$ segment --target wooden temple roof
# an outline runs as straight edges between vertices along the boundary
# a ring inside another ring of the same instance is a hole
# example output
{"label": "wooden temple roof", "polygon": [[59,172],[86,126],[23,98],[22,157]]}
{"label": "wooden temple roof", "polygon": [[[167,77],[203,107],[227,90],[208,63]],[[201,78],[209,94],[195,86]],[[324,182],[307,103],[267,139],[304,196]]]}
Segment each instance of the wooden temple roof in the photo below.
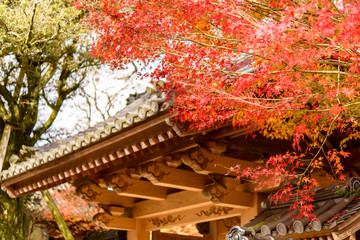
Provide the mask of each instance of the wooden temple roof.
{"label": "wooden temple roof", "polygon": [[[184,125],[174,121],[174,115],[170,115],[168,109],[170,104],[164,94],[144,94],[114,116],[72,137],[43,146],[33,148],[29,151],[26,159],[18,163],[12,165],[1,173],[1,187],[12,197],[16,197],[52,187],[67,182],[83,179],[88,176],[95,176],[106,175],[149,162],[166,162],[167,167],[186,168],[200,174],[218,173],[223,174],[227,173],[227,168],[241,163],[242,167],[256,166],[258,160],[262,161],[268,156],[274,153],[284,152],[291,148],[290,144],[275,140],[270,145],[268,140],[259,137],[256,141],[244,138],[245,132],[240,129],[234,130],[231,125],[225,125],[219,129],[200,132],[190,130]],[[202,162],[202,156],[213,158],[210,165],[205,162],[192,164],[195,154]],[[191,157],[185,157],[183,152],[187,154]],[[192,152],[186,151],[192,148]],[[199,179],[200,183],[205,181]]]}
{"label": "wooden temple roof", "polygon": [[[325,188],[320,188],[315,190],[314,201],[314,209],[313,213],[317,219],[310,220],[306,218],[295,220],[291,218],[289,205],[293,203],[295,197],[288,202],[284,204],[271,205],[265,210],[248,223],[241,228],[247,231],[250,239],[264,238],[267,236],[298,239],[334,239],[336,240],[345,239],[355,234],[360,230],[360,198],[357,196],[360,185],[360,178],[352,177],[344,184],[335,184]],[[237,239],[235,232],[240,236],[243,236],[245,232],[241,233],[235,229],[227,235],[229,240]]]}
{"label": "wooden temple roof", "polygon": [[[235,129],[230,124],[200,132],[189,129],[187,125],[174,121],[174,115],[169,114],[169,102],[164,94],[144,94],[114,116],[70,138],[48,145],[32,149],[25,160],[12,166],[1,174],[1,187],[13,198],[56,186],[69,181],[76,187],[77,194],[90,202],[96,203],[105,211],[95,215],[94,219],[105,229],[129,230],[133,232],[146,231],[153,231],[178,225],[211,221],[217,224],[222,239],[233,225],[245,223],[258,214],[260,203],[268,194],[255,192],[253,184],[236,180],[236,173],[226,174],[229,168],[240,164],[242,168],[258,166],[270,156],[291,150],[291,142],[283,140],[270,140],[258,135],[257,139],[248,138],[243,129]],[[271,191],[280,186],[273,186],[262,191]],[[329,178],[325,176],[322,181],[329,185]],[[143,237],[131,237],[128,239],[146,239]]]}
{"label": "wooden temple roof", "polygon": [[[146,95],[136,100],[114,116],[74,136],[51,144],[36,148],[29,154],[29,158],[25,161],[13,165],[8,169],[3,171],[1,175],[2,189],[8,192],[10,196],[15,197],[30,193],[76,179],[80,176],[88,175],[112,165],[112,161],[123,162],[127,162],[128,156],[138,151],[148,149],[157,144],[173,138],[178,137],[179,132],[176,132],[169,121],[171,117],[166,111],[170,104],[163,104],[166,100],[164,95],[150,95]],[[149,123],[144,126],[139,126],[138,122],[145,122]],[[46,178],[42,178],[42,172],[46,172]],[[39,175],[34,180],[34,174]],[[26,179],[32,179],[30,184]]]}
{"label": "wooden temple roof", "polygon": [[[168,110],[170,104],[163,94],[145,94],[109,119],[73,137],[48,145],[32,149],[27,159],[2,172],[1,187],[13,198],[56,186],[69,181],[76,187],[77,194],[90,202],[96,203],[105,211],[93,217],[104,229],[134,230],[138,228],[138,221],[142,222],[141,230],[152,231],[177,225],[234,218],[239,223],[239,216],[247,214],[259,197],[254,193],[252,184],[239,182],[234,173],[225,176],[227,168],[240,164],[244,167],[259,165],[256,161],[263,158],[273,148],[255,149],[257,144],[238,147],[244,134],[242,130],[234,130],[232,126],[226,125],[219,129],[204,132],[192,131],[185,125],[176,122]],[[231,145],[225,142],[232,137]],[[284,148],[281,143],[278,148]],[[231,225],[227,224],[226,231]],[[247,158],[243,159],[245,153]]]}

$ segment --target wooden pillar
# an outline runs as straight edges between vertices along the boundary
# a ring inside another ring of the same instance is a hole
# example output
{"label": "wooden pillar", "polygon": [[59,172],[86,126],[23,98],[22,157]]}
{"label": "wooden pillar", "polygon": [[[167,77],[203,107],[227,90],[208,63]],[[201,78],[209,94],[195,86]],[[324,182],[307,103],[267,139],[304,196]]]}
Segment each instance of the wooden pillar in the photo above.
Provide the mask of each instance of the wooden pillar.
{"label": "wooden pillar", "polygon": [[262,210],[261,206],[261,202],[265,200],[267,196],[266,194],[262,193],[254,193],[253,196],[253,206],[243,211],[241,215],[241,225],[245,225],[246,224],[256,217],[261,211]]}
{"label": "wooden pillar", "polygon": [[211,238],[209,239],[214,240],[218,240],[217,237],[218,233],[217,229],[218,231],[217,226],[217,221],[215,220],[216,221],[211,221],[210,224],[210,234]]}
{"label": "wooden pillar", "polygon": [[143,230],[145,229],[144,219],[136,219],[136,223],[135,230],[133,231],[128,231],[127,234],[127,240],[150,240],[150,233],[151,232]]}
{"label": "wooden pillar", "polygon": [[161,235],[160,230],[156,230],[158,231],[152,231],[152,240],[161,240]]}
{"label": "wooden pillar", "polygon": [[204,239],[215,240],[224,240],[226,235],[227,231],[223,231],[223,229],[221,225],[222,224],[219,220],[215,220],[210,222],[210,233],[208,237]]}
{"label": "wooden pillar", "polygon": [[218,235],[218,239],[216,240],[225,240],[226,238],[226,233],[219,233]]}

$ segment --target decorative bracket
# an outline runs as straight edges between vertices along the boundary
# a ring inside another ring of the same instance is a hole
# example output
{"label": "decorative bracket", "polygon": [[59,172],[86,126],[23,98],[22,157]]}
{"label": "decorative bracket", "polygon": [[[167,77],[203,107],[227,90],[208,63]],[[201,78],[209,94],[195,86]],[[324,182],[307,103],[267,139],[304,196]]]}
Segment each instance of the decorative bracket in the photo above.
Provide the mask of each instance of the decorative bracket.
{"label": "decorative bracket", "polygon": [[117,174],[112,175],[106,179],[107,186],[113,188],[114,191],[118,193],[121,193],[126,192],[127,188],[133,185],[132,183],[129,183],[129,179],[130,177],[125,173],[119,173]]}
{"label": "decorative bracket", "polygon": [[215,162],[214,161],[214,159],[210,159],[207,155],[209,155],[210,152],[205,148],[197,148],[195,149],[182,155],[182,162],[186,165],[192,168],[195,172],[200,173],[209,173],[206,169],[209,163]]}
{"label": "decorative bracket", "polygon": [[140,172],[142,177],[146,178],[153,183],[158,183],[162,181],[162,180],[165,176],[170,174],[170,172],[167,172],[162,169],[161,166],[163,163],[154,162],[143,165],[140,170]]}
{"label": "decorative bracket", "polygon": [[198,133],[197,131],[193,131],[189,129],[189,124],[184,122],[176,121],[174,117],[170,117],[170,118],[165,119],[166,124],[172,127],[175,132],[179,137],[183,137],[196,134]]}
{"label": "decorative bracket", "polygon": [[82,198],[87,200],[89,201],[93,201],[98,197],[96,196],[101,196],[99,195],[103,194],[98,192],[95,190],[101,188],[96,184],[91,182],[89,183],[85,183],[76,188],[76,194]]}
{"label": "decorative bracket", "polygon": [[203,190],[203,194],[206,199],[210,199],[212,202],[217,203],[221,203],[226,195],[228,194],[228,192],[225,186],[222,184],[216,181],[205,186]]}
{"label": "decorative bracket", "polygon": [[99,225],[103,227],[107,227],[107,224],[113,219],[111,214],[106,212],[102,213],[95,214],[93,218],[95,222],[99,224]]}

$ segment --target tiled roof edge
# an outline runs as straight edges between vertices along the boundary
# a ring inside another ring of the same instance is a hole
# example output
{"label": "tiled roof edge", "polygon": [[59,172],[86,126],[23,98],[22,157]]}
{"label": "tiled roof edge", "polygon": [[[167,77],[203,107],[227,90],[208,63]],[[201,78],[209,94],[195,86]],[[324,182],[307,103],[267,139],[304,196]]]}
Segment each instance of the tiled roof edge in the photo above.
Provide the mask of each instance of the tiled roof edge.
{"label": "tiled roof edge", "polygon": [[167,98],[165,93],[159,93],[155,94],[146,94],[127,106],[112,117],[103,122],[101,122],[90,128],[72,137],[57,142],[48,146],[40,147],[28,160],[12,165],[9,169],[5,170],[1,173],[1,180],[2,182],[40,166],[44,164],[69,154],[75,151],[86,147],[106,137],[124,130],[139,122],[145,121],[149,117],[153,116],[167,110],[170,105],[166,100]]}

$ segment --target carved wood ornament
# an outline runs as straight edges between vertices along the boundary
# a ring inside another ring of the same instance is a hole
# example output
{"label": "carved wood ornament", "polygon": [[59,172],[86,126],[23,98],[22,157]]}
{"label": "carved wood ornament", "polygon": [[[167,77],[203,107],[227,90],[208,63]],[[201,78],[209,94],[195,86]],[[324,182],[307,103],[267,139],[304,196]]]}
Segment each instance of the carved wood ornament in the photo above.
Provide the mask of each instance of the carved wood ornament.
{"label": "carved wood ornament", "polygon": [[174,223],[178,221],[180,221],[185,217],[181,215],[174,216],[172,215],[168,215],[167,217],[163,217],[163,218],[156,217],[148,219],[148,221],[152,223],[153,225],[158,227],[163,226],[164,226],[170,223]]}
{"label": "carved wood ornament", "polygon": [[213,206],[208,209],[210,210],[204,211],[206,210],[202,210],[198,213],[194,213],[199,217],[200,217],[204,215],[207,216],[217,215],[219,216],[223,214],[226,215],[232,210],[234,209],[230,207]]}
{"label": "carved wood ornament", "polygon": [[105,227],[106,227],[109,222],[113,219],[111,214],[104,212],[106,213],[100,213],[96,214],[93,218],[95,222],[99,224],[100,226]]}
{"label": "carved wood ornament", "polygon": [[205,151],[209,152],[207,149],[203,148],[197,148],[186,154],[183,154],[182,159],[183,163],[188,166],[190,167],[196,172],[200,173],[205,170],[208,164],[214,162],[214,159],[210,159],[206,156]]}
{"label": "carved wood ornament", "polygon": [[80,186],[76,189],[76,194],[80,196],[80,197],[89,201],[94,201],[97,197],[101,195],[103,193],[98,193],[95,189],[100,187],[97,184],[93,183],[88,183]]}
{"label": "carved wood ornament", "polygon": [[241,220],[240,217],[232,217],[230,218],[226,218],[221,220],[226,228],[230,229],[232,227],[236,225],[240,225],[241,224]]}
{"label": "carved wood ornament", "polygon": [[176,122],[175,118],[169,118],[165,119],[165,121],[167,124],[167,125],[171,126],[174,131],[177,135],[181,137],[193,134],[194,133],[193,131],[189,131],[188,124],[183,122],[177,121]]}
{"label": "carved wood ornament", "polygon": [[203,194],[206,199],[210,199],[212,202],[217,203],[221,203],[224,198],[228,193],[225,186],[219,183],[215,182],[212,183],[207,185],[206,185],[203,191]]}
{"label": "carved wood ornament", "polygon": [[162,169],[160,165],[164,163],[149,163],[144,165],[143,165],[140,171],[142,176],[154,183],[158,183],[162,181],[162,180],[165,176],[170,174],[170,172],[167,172]]}
{"label": "carved wood ornament", "polygon": [[126,191],[128,188],[129,187],[133,185],[133,184],[128,182],[126,178],[130,178],[124,174],[114,174],[109,177],[106,182],[109,187],[113,188],[114,191],[120,193],[126,192]]}

